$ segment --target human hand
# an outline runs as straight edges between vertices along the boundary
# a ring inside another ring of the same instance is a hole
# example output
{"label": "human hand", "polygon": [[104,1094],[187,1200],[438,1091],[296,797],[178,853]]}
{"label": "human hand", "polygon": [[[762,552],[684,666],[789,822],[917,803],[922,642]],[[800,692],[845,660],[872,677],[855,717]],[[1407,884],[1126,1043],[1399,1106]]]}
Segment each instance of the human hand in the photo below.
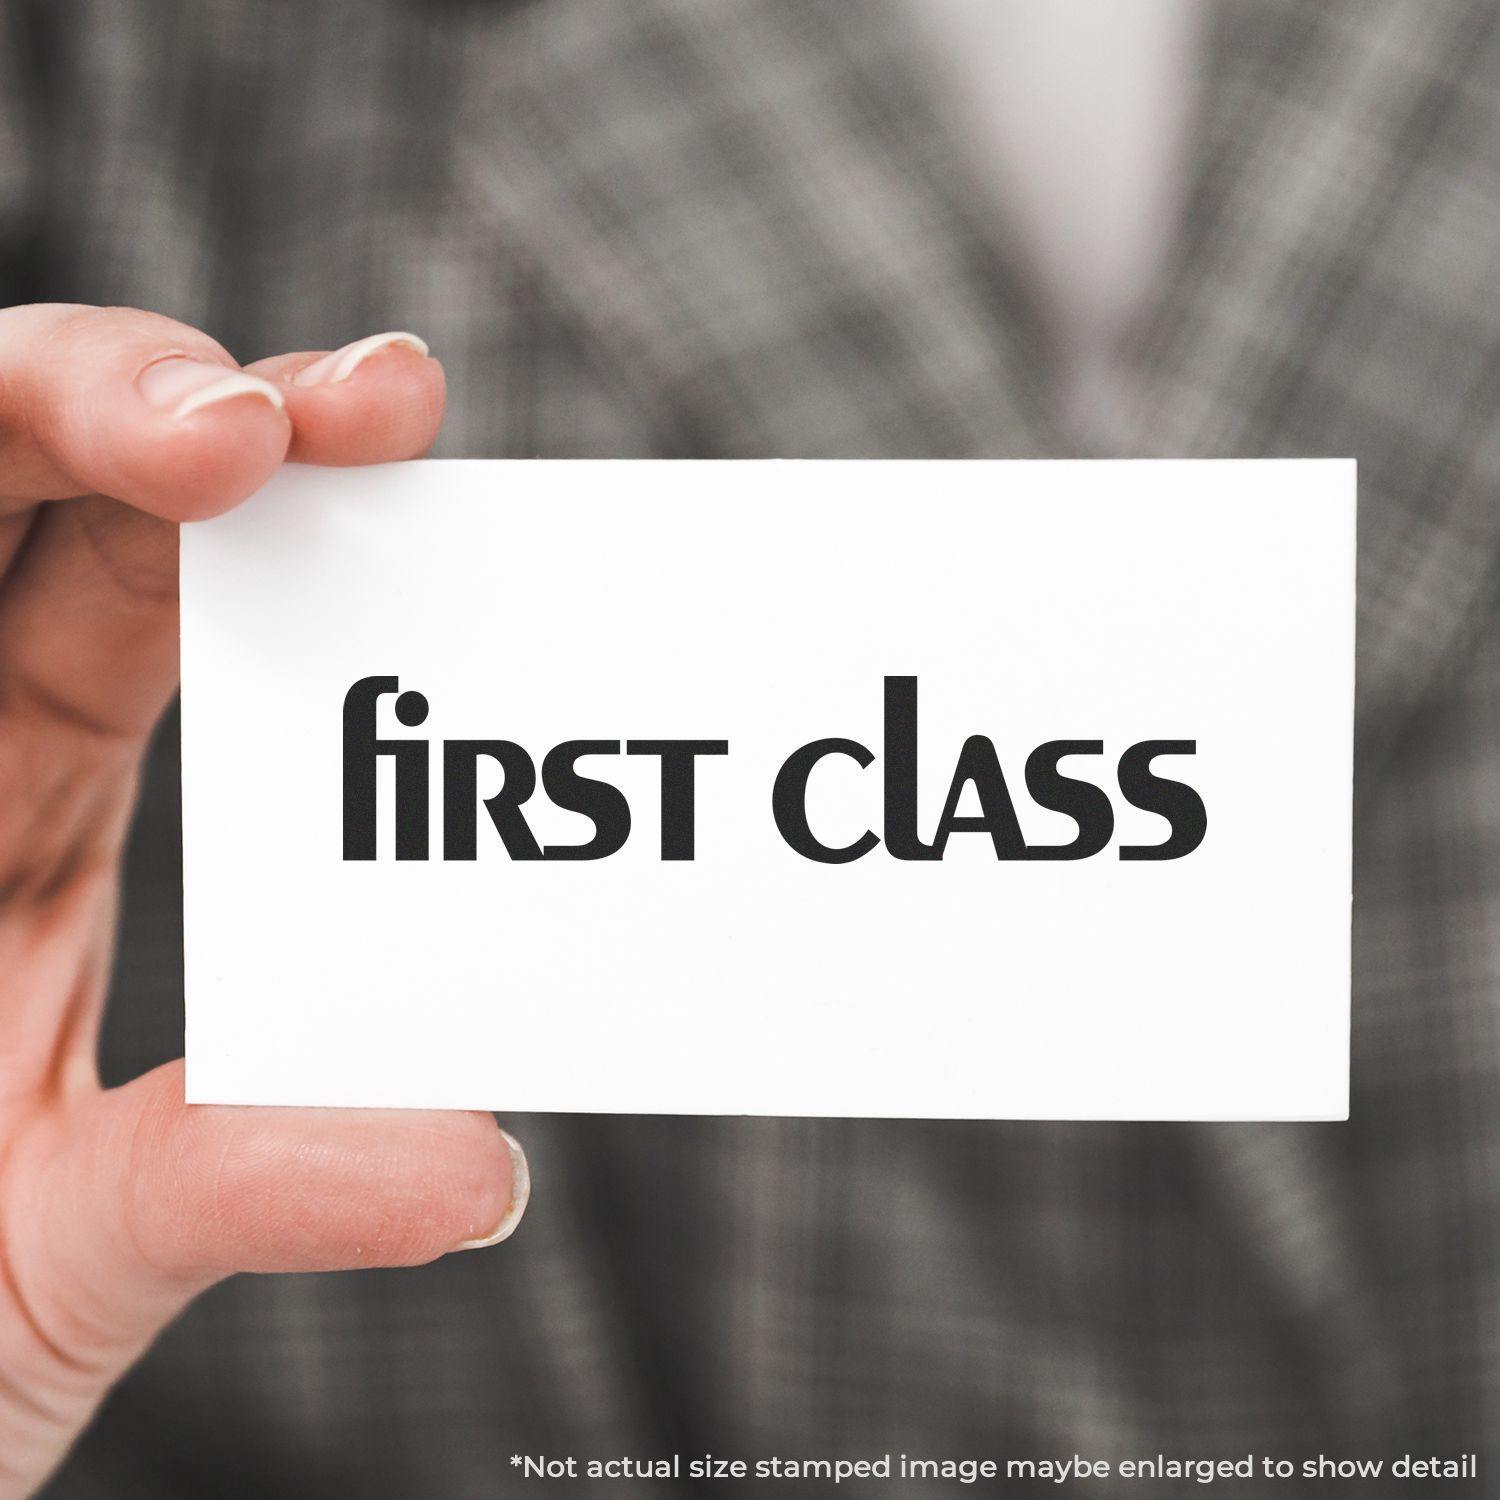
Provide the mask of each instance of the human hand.
{"label": "human hand", "polygon": [[109,968],[123,848],[144,747],[177,681],[177,524],[224,512],[261,486],[284,459],[346,466],[418,456],[434,439],[444,408],[443,370],[410,335],[380,336],[333,354],[289,353],[241,370],[217,343],[192,328],[144,311],[49,305],[0,309],[0,1500],[26,1495],[54,1468],[109,1387],[191,1297],[233,1271],[291,1271],[416,1264],[509,1235],[529,1191],[524,1156],[487,1114],[185,1106],[180,1062],[107,1092],[96,1077],[96,1039]]}

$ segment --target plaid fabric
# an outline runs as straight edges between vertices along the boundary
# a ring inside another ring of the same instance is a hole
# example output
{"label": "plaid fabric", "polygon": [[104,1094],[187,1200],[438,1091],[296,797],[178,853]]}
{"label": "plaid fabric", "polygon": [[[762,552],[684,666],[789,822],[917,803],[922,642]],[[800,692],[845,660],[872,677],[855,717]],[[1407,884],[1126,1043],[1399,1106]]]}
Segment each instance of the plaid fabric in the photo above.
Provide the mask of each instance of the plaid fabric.
{"label": "plaid fabric", "polygon": [[[1194,190],[1174,271],[1134,350],[1134,409],[1111,417],[1112,452],[1199,455],[1354,454],[1362,463],[1361,614],[1353,1102],[1349,1125],[1200,1127],[531,1117],[510,1122],[529,1147],[538,1187],[523,1230],[502,1253],[456,1257],[420,1271],[236,1280],[203,1299],[120,1388],[53,1488],[55,1495],[487,1495],[507,1486],[512,1452],[1186,1456],[1495,1452],[1500,1201],[1500,716],[1496,380],[1500,338],[1500,36],[1489,0],[1221,0],[1204,89]],[[878,0],[555,0],[516,5],[388,0],[44,0],[9,7],[0,112],[0,247],[10,294],[143,304],[202,324],[245,358],[407,324],[431,335],[454,386],[443,451],[476,455],[1065,455],[1084,447],[1061,419],[1045,341],[977,191],[957,167],[896,11]],[[147,780],[104,1060],[108,1077],[132,1075],[180,1048],[177,809],[171,725]]]}

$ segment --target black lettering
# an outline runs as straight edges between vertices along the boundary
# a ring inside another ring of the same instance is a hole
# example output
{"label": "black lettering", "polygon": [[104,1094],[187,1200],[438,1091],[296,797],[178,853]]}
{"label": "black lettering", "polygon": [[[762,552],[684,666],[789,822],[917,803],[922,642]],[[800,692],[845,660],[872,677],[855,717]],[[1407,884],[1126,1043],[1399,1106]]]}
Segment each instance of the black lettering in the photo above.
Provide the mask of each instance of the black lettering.
{"label": "black lettering", "polygon": [[477,856],[476,808],[478,759],[486,755],[501,764],[504,779],[500,790],[483,803],[512,860],[536,860],[544,857],[519,808],[536,790],[535,768],[524,747],[509,741],[452,740],[444,742],[444,858],[454,860],[474,860]]}
{"label": "black lettering", "polygon": [[916,676],[888,676],[884,678],[884,830],[888,853],[901,860],[931,860],[941,858],[941,846],[922,842],[918,832],[918,713]]}
{"label": "black lettering", "polygon": [[[1026,858],[1026,846],[992,741],[985,736],[971,736],[965,742],[956,765],[947,800],[935,834],[933,858],[941,858],[950,834],[956,832],[984,832],[990,834],[998,860]],[[981,808],[981,817],[958,816],[956,810],[965,785],[973,782]]]}
{"label": "black lettering", "polygon": [[591,860],[604,858],[618,851],[626,843],[631,827],[631,815],[626,796],[613,784],[578,775],[575,762],[584,755],[618,755],[621,742],[577,740],[561,743],[546,754],[542,768],[542,780],[547,796],[560,808],[582,814],[593,822],[595,834],[588,842],[578,845],[548,845],[544,851],[547,860]]}
{"label": "black lettering", "polygon": [[783,838],[792,849],[807,859],[826,864],[843,864],[862,857],[881,841],[868,829],[854,843],[840,848],[831,848],[818,841],[811,832],[806,813],[806,787],[812,768],[827,755],[838,754],[849,756],[863,769],[872,763],[874,756],[864,745],[848,739],[826,738],[804,745],[790,755],[779,770],[773,787],[772,806],[776,824]]}
{"label": "black lettering", "polygon": [[1065,740],[1048,742],[1036,748],[1028,758],[1025,769],[1027,791],[1033,801],[1043,808],[1065,814],[1078,824],[1077,838],[1065,845],[1030,845],[1026,857],[1032,860],[1075,860],[1093,856],[1107,847],[1114,830],[1114,812],[1108,795],[1095,784],[1060,774],[1059,761],[1070,755],[1102,755],[1102,741]]}
{"label": "black lettering", "polygon": [[626,753],[630,755],[657,755],[661,762],[661,857],[663,861],[693,860],[695,849],[695,760],[698,755],[728,755],[728,742],[721,740],[633,740],[626,743]]}
{"label": "black lettering", "polygon": [[[398,692],[397,676],[368,676],[354,683],[347,692],[342,707],[343,759],[343,860],[350,861],[374,860],[377,856],[377,757],[390,756],[395,762],[395,839],[397,860],[427,860],[429,852],[428,823],[428,744],[425,739],[397,740],[377,738],[375,725],[378,698]],[[399,695],[394,707],[397,720],[409,728],[423,724],[430,708],[424,695],[409,690]]]}
{"label": "black lettering", "polygon": [[1118,778],[1121,791],[1132,805],[1165,818],[1172,827],[1168,838],[1159,845],[1122,845],[1118,853],[1121,860],[1168,860],[1183,857],[1197,848],[1205,837],[1207,820],[1205,807],[1198,793],[1186,784],[1153,775],[1151,761],[1158,755],[1191,755],[1196,753],[1196,740],[1140,742],[1126,750],[1119,761]]}

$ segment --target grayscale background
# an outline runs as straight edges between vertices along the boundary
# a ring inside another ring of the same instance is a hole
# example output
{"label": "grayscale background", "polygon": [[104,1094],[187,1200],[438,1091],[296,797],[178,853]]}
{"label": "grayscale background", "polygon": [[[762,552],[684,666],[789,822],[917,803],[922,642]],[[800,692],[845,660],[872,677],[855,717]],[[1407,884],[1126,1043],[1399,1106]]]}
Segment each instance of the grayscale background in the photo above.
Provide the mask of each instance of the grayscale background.
{"label": "grayscale background", "polygon": [[[1163,257],[1149,295],[1109,330],[1106,376],[1079,356],[1090,314],[1057,317],[1047,272],[1067,256],[1018,249],[1005,204],[954,123],[953,89],[898,0],[15,0],[0,7],[0,297],[138,304],[200,325],[244,360],[409,326],[445,361],[452,399],[439,453],[469,456],[1356,456],[1361,484],[1352,1118],[1347,1124],[1174,1126],[505,1116],[530,1153],[536,1189],[524,1226],[504,1248],[408,1271],[232,1280],[194,1306],[115,1393],[47,1493],[62,1497],[479,1496],[511,1491],[511,1453],[1238,1457],[1479,1452],[1483,1471],[1500,1416],[1500,310],[1500,10],[1489,0],[1207,0],[1195,9],[1191,122],[1153,213]],[[143,790],[103,1060],[108,1080],[123,1080],[181,1051],[181,947],[175,723],[167,722]],[[1084,148],[1048,168],[1064,182],[1098,167]]]}

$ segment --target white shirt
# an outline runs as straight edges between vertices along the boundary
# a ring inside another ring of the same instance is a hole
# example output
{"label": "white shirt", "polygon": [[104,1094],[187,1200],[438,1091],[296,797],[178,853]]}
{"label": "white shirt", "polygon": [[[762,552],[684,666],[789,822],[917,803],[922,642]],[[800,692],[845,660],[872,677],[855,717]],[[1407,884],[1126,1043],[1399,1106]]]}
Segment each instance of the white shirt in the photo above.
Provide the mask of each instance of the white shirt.
{"label": "white shirt", "polygon": [[1202,0],[909,0],[949,85],[944,91],[960,134],[972,149],[978,174],[989,185],[998,224],[1054,333],[1064,378],[1075,410],[1097,417],[1108,409],[1119,341],[1155,288],[1175,227],[1185,184]]}

